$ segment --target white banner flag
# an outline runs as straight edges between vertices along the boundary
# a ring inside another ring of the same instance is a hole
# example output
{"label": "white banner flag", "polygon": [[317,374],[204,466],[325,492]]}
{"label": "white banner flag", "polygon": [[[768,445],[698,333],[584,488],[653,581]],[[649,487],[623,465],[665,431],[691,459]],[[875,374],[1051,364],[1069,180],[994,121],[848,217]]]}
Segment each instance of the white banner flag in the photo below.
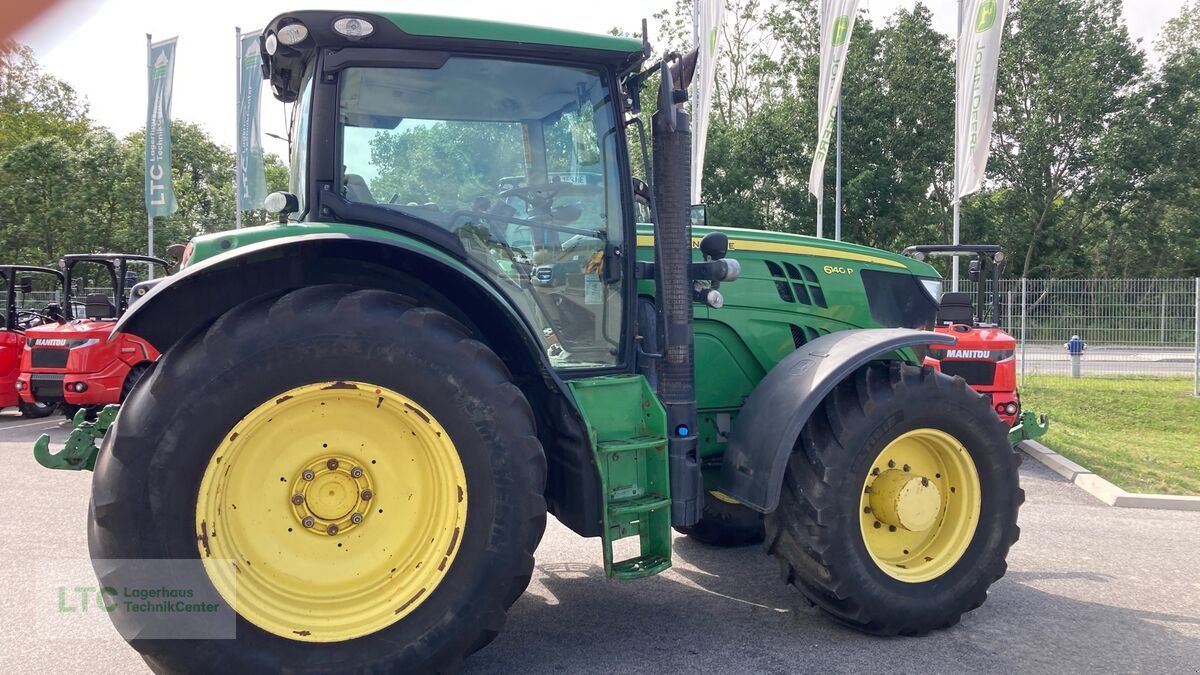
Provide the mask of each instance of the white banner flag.
{"label": "white banner flag", "polygon": [[713,103],[720,27],[723,13],[723,0],[696,0],[694,7],[694,37],[698,52],[694,79],[695,93],[691,100],[692,106],[693,131],[691,153],[691,204],[699,204],[702,200],[701,191],[708,125],[708,120]]}
{"label": "white banner flag", "polygon": [[980,189],[988,160],[1001,38],[1009,4],[1008,0],[964,0],[962,19],[957,48],[955,170],[956,200]]}
{"label": "white banner flag", "polygon": [[857,12],[858,0],[822,0],[820,8],[820,72],[818,86],[818,139],[809,181],[809,191],[821,201],[823,195],[823,181],[825,161],[834,142],[836,130],[836,110],[848,48]]}

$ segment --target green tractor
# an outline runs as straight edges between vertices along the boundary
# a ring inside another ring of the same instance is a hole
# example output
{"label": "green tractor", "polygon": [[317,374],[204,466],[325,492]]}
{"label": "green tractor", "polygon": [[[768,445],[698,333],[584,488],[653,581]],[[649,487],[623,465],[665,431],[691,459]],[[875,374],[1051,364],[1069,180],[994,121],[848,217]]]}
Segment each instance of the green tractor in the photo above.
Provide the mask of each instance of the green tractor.
{"label": "green tractor", "polygon": [[[707,228],[689,202],[690,124],[685,108],[692,58],[670,53],[654,64],[644,41],[469,20],[396,14],[302,11],[277,16],[263,33],[264,74],[277,99],[294,105],[290,192],[268,197],[279,224],[200,236],[188,245],[179,273],[155,282],[117,327],[151,341],[164,355],[121,407],[96,456],[88,543],[103,588],[134,586],[145,560],[192,560],[236,622],[236,640],[157,639],[158,617],[117,607],[110,615],[123,635],[157,671],[446,671],[493,639],[530,581],[548,511],[580,536],[600,538],[606,575],[625,580],[655,575],[672,565],[672,528],[712,544],[763,543],[784,569],[784,580],[837,620],[874,635],[917,635],[952,625],[984,601],[1018,535],[1018,459],[993,408],[962,381],[920,366],[925,347],[955,340],[931,331],[942,282],[928,264],[866,247],[777,233]],[[639,115],[644,87],[659,100],[647,134]],[[632,176],[637,157],[652,175]]]}

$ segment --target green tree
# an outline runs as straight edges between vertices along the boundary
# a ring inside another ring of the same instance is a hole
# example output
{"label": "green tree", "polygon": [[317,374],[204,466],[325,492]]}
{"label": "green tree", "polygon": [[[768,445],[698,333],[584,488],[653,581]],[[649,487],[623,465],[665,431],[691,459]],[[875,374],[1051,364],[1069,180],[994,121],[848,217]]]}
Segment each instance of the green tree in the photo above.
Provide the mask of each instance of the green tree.
{"label": "green tree", "polygon": [[1139,80],[1144,71],[1144,56],[1135,46],[1121,20],[1121,0],[1022,0],[1009,15],[1001,52],[990,176],[1005,191],[1000,201],[1006,221],[990,223],[990,231],[1004,234],[1008,248],[1021,256],[1014,272],[1023,275],[1069,275],[1081,267],[1075,258],[1087,236],[1088,214],[1101,170],[1101,149],[1114,122],[1137,95]]}

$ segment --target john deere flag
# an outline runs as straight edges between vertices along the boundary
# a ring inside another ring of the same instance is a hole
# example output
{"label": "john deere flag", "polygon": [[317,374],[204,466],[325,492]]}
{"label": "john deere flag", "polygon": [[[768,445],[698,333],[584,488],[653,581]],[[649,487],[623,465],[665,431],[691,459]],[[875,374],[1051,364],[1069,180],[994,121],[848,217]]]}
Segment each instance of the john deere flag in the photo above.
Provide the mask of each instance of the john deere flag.
{"label": "john deere flag", "polygon": [[990,137],[996,89],[997,69],[1001,38],[1009,4],[1008,0],[964,0],[962,19],[957,48],[956,132],[955,159],[956,199],[977,191],[981,186],[989,154]]}
{"label": "john deere flag", "polygon": [[694,36],[698,51],[695,76],[696,90],[692,103],[693,132],[691,153],[692,157],[691,204],[698,204],[702,201],[701,192],[708,123],[713,101],[720,27],[723,9],[723,0],[696,0],[694,7]]}
{"label": "john deere flag", "polygon": [[809,180],[809,191],[820,200],[823,196],[823,181],[825,161],[834,142],[836,131],[836,110],[849,43],[856,17],[858,0],[822,0],[820,7],[820,67],[818,87],[818,138]]}
{"label": "john deere flag", "polygon": [[172,185],[171,167],[170,113],[174,62],[177,37],[148,45],[148,101],[145,140],[145,202],[148,215],[152,217],[171,215],[178,209]]}
{"label": "john deere flag", "polygon": [[241,35],[239,55],[240,84],[238,96],[237,151],[238,171],[237,210],[251,210],[260,208],[266,195],[266,189],[260,126],[260,98],[262,79],[259,32]]}

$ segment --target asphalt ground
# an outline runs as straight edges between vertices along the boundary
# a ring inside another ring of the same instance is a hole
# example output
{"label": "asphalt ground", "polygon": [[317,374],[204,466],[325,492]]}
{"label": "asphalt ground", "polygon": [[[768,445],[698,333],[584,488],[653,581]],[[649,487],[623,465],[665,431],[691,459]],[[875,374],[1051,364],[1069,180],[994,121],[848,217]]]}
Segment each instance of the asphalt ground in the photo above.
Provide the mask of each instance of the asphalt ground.
{"label": "asphalt ground", "polygon": [[[537,568],[530,589],[511,609],[506,627],[497,640],[467,661],[467,673],[619,673],[971,672],[1022,673],[1200,672],[1200,513],[1109,508],[1031,461],[1020,472],[1028,498],[1020,517],[1022,537],[1009,556],[1009,573],[993,587],[988,602],[953,628],[922,638],[871,638],[834,624],[779,581],[778,565],[757,547],[729,550],[713,549],[676,537],[674,568],[656,577],[630,582],[606,580],[601,567],[599,542],[580,538],[552,520],[537,554]],[[0,496],[0,673],[147,673],[142,661],[117,637],[103,614],[88,615],[95,623],[88,637],[64,635],[31,593],[41,570],[62,560],[86,558],[86,516],[90,473],[44,471],[31,458],[32,441],[45,429],[60,443],[67,429],[61,420],[31,421],[6,413],[0,415],[0,457],[5,462]]]}

